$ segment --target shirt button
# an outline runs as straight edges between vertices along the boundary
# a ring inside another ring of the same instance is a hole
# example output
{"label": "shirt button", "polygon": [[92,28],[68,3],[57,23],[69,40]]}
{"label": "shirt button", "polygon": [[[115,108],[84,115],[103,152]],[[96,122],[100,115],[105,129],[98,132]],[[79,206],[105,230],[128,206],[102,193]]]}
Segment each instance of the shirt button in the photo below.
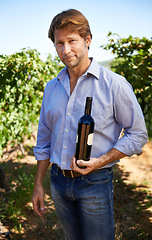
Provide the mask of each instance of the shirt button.
{"label": "shirt button", "polygon": [[69,116],[70,116],[70,113],[66,114]]}
{"label": "shirt button", "polygon": [[65,165],[65,162],[63,162],[63,165]]}
{"label": "shirt button", "polygon": [[64,146],[64,149],[68,148],[66,147],[68,146]]}
{"label": "shirt button", "polygon": [[66,129],[66,132],[68,132],[68,129]]}

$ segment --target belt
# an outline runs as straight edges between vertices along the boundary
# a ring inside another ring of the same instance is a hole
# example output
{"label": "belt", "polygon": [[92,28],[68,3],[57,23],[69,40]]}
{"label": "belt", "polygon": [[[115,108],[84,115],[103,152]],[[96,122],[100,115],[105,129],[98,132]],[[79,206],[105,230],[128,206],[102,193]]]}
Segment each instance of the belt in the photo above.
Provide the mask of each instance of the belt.
{"label": "belt", "polygon": [[[59,172],[63,174],[63,176],[72,178],[77,177],[79,177],[83,175],[78,172],[71,170],[64,170],[57,166],[59,165],[55,164],[54,164],[56,167],[58,171]],[[111,169],[109,168],[105,168],[101,169],[96,169],[88,173],[87,175],[101,171],[107,169]]]}

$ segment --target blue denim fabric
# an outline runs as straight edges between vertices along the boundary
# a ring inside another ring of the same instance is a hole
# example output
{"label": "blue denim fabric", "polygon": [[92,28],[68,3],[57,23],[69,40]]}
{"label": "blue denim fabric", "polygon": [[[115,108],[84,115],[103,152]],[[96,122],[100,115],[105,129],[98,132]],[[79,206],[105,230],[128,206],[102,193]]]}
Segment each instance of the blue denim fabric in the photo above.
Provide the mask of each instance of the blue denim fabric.
{"label": "blue denim fabric", "polygon": [[57,215],[62,226],[67,240],[114,240],[114,229],[113,206],[113,184],[112,186],[113,173],[112,168],[105,169],[95,173],[84,176],[72,178],[64,177],[61,172],[58,172],[57,168],[53,163],[51,173],[51,186],[52,198],[54,202],[56,210]]}

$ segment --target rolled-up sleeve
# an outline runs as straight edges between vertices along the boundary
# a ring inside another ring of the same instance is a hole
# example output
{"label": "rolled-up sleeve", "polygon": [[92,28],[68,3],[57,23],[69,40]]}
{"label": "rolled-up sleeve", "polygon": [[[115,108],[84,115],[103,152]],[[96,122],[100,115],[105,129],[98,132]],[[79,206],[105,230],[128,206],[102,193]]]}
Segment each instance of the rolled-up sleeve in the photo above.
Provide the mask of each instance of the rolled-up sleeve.
{"label": "rolled-up sleeve", "polygon": [[37,161],[43,160],[50,159],[50,155],[51,139],[51,132],[47,125],[47,123],[45,115],[45,91],[44,94],[42,104],[40,115],[39,123],[38,127],[37,140],[36,147],[34,147],[33,152],[34,150],[35,157]]}
{"label": "rolled-up sleeve", "polygon": [[134,154],[139,154],[142,152],[142,148],[146,143],[148,139],[147,131],[143,114],[140,106],[133,91],[131,86],[128,82],[124,81],[123,80],[115,92],[114,103],[114,112],[116,121],[120,124],[124,130],[121,138],[119,138],[119,139],[114,146],[114,148],[118,149],[120,151],[129,156],[131,156]]}

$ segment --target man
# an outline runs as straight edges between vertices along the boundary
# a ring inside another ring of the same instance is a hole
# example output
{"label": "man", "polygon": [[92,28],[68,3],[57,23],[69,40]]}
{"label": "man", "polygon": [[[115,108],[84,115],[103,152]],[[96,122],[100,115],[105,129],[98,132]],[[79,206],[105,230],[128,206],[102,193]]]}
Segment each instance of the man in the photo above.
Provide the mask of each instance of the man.
{"label": "man", "polygon": [[[88,50],[90,46],[92,37],[88,21],[78,10],[71,9],[58,14],[52,21],[49,31],[49,37],[54,43],[58,55],[61,60],[66,66],[58,75],[55,79],[49,81],[45,89],[40,116],[37,141],[37,145],[34,149],[35,156],[38,161],[33,198],[33,206],[36,213],[41,216],[46,210],[44,206],[43,178],[50,163],[52,163],[51,176],[51,191],[57,214],[67,239],[70,240],[114,240],[113,200],[112,173],[112,167],[117,161],[123,157],[141,153],[143,145],[147,142],[147,133],[143,115],[140,107],[130,85],[124,78],[97,64],[95,60],[88,57]],[[92,114],[95,122],[95,126],[91,157],[87,163],[81,159],[77,162],[79,166],[86,166],[86,168],[79,168],[76,164],[76,160],[74,156],[75,151],[78,119],[83,115],[84,111],[86,96],[93,97]],[[124,132],[123,137],[119,137],[123,128]]]}

